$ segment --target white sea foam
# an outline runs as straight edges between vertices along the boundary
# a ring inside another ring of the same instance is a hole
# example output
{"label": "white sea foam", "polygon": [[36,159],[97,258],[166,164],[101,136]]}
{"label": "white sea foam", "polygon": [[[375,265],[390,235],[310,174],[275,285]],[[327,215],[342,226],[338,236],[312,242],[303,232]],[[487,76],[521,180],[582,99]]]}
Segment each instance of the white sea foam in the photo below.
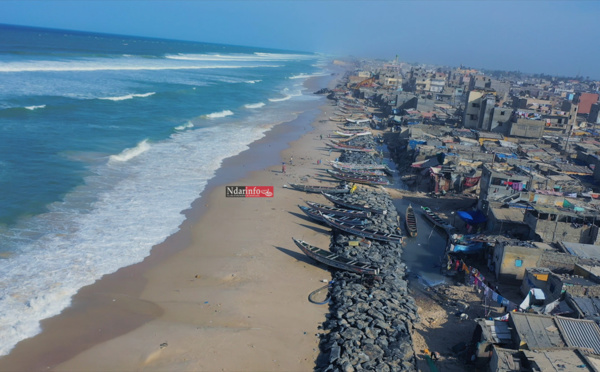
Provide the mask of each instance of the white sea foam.
{"label": "white sea foam", "polygon": [[246,108],[251,109],[255,109],[260,108],[265,106],[265,103],[261,102],[257,103],[251,104],[247,104],[243,106]]}
{"label": "white sea foam", "polygon": [[258,83],[262,81],[263,80],[247,80],[249,81],[245,81],[245,83],[252,84]]}
{"label": "white sea foam", "polygon": [[36,105],[32,106],[26,106],[25,109],[29,110],[33,110],[31,111],[38,109],[44,108],[47,106],[45,105]]}
{"label": "white sea foam", "polygon": [[125,100],[132,99],[137,97],[142,98],[151,96],[155,94],[155,92],[148,92],[150,93],[138,94],[130,94],[122,96],[108,97],[100,97],[97,99],[105,100],[120,101]]}
{"label": "white sea foam", "polygon": [[78,71],[82,72],[99,71],[130,71],[153,70],[157,71],[164,70],[188,70],[211,69],[229,69],[252,68],[272,68],[281,67],[280,65],[270,64],[208,64],[170,63],[166,60],[139,60],[131,61],[123,59],[118,61],[84,61],[80,60],[68,61],[41,61],[19,62],[8,62],[0,63],[0,72],[67,72]]}
{"label": "white sea foam", "polygon": [[291,95],[287,95],[281,98],[269,98],[268,100],[272,102],[279,102],[288,100],[292,98],[292,96]]}
{"label": "white sea foam", "polygon": [[194,124],[189,121],[187,123],[176,127],[173,129],[180,131],[190,128],[194,127]]}
{"label": "white sea foam", "polygon": [[235,114],[232,111],[228,110],[223,110],[223,111],[211,113],[211,114],[206,115],[206,118],[213,119],[217,118],[221,118],[233,115]]}
{"label": "white sea foam", "polygon": [[144,141],[139,142],[135,147],[126,149],[119,154],[110,156],[109,159],[110,162],[126,162],[132,159],[149,150],[151,146],[148,144],[147,140],[142,140]]}
{"label": "white sea foam", "polygon": [[[248,144],[262,137],[267,129],[241,125],[226,125],[176,133],[170,139],[154,144],[140,161],[120,163],[116,168],[113,161],[92,170],[95,175],[86,179],[86,184],[67,196],[66,201],[49,206],[50,212],[36,217],[13,231],[22,248],[10,258],[0,260],[0,285],[2,289],[0,293],[0,355],[6,355],[16,343],[40,332],[40,321],[58,314],[71,303],[71,297],[82,287],[93,283],[104,275],[114,272],[121,268],[141,261],[149,254],[152,247],[177,231],[185,216],[180,211],[187,209],[198,196],[223,160],[246,149]],[[89,200],[96,200],[89,209]]]}
{"label": "white sea foam", "polygon": [[272,61],[279,61],[302,60],[315,57],[310,55],[292,54],[263,53],[243,54],[187,54],[181,53],[174,55],[166,55],[167,59],[190,61],[211,61],[234,62],[252,62],[261,61],[265,62]]}
{"label": "white sea foam", "polygon": [[307,79],[313,77],[325,76],[328,74],[321,74],[317,73],[313,74],[309,74],[301,73],[301,74],[289,76],[288,79]]}
{"label": "white sea foam", "polygon": [[268,100],[272,102],[279,102],[288,100],[294,97],[297,97],[302,96],[302,89],[301,85],[295,86],[296,89],[292,90],[288,88],[287,87],[282,90],[281,89],[281,94],[285,97],[277,98],[269,98]]}

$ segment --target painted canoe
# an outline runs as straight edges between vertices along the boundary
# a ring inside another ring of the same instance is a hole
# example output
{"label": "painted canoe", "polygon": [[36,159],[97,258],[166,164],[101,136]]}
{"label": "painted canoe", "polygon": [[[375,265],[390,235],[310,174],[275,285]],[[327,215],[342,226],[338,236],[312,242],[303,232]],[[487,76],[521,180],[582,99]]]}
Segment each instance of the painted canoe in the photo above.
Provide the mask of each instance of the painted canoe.
{"label": "painted canoe", "polygon": [[337,221],[356,226],[362,226],[370,223],[370,220],[363,218],[358,218],[346,216],[337,216],[333,214],[324,214],[319,210],[300,205],[298,206],[306,215],[319,222],[326,223],[322,216],[327,216]]}
{"label": "painted canoe", "polygon": [[433,212],[430,208],[422,206],[421,206],[426,218],[432,223],[436,226],[441,228],[449,232],[453,230],[454,230],[454,226],[445,222],[443,219]]}
{"label": "painted canoe", "polygon": [[296,190],[303,191],[309,193],[320,193],[324,192],[332,194],[344,194],[350,192],[351,187],[347,185],[333,186],[335,187],[327,186],[308,185],[294,184],[290,183],[289,185],[284,185],[283,188],[291,188]]}
{"label": "painted canoe", "polygon": [[354,218],[367,218],[371,217],[371,212],[362,210],[340,208],[333,206],[325,205],[308,201],[305,201],[306,204],[313,209],[320,211],[324,214],[330,215],[351,217]]}
{"label": "painted canoe", "polygon": [[358,203],[354,203],[345,201],[341,198],[326,193],[322,193],[328,200],[337,205],[343,207],[357,210],[366,211],[378,214],[386,214],[387,210],[379,208],[373,207],[367,204]]}
{"label": "painted canoe", "polygon": [[416,237],[417,235],[417,221],[416,216],[412,207],[413,206],[409,204],[407,208],[405,218],[407,230],[407,234],[412,237]]}
{"label": "painted canoe", "polygon": [[385,186],[390,184],[388,180],[384,178],[380,177],[370,176],[363,176],[350,173],[328,170],[328,171],[334,178],[345,181],[349,182],[360,183],[370,185],[381,185]]}
{"label": "painted canoe", "polygon": [[312,258],[317,261],[336,268],[353,272],[360,274],[371,275],[379,275],[379,268],[369,263],[364,262],[340,256],[332,252],[321,249],[317,247],[313,246],[302,240],[292,238],[295,243],[307,256]]}
{"label": "painted canoe", "polygon": [[342,222],[339,222],[327,216],[323,215],[325,222],[332,227],[350,234],[374,240],[398,243],[402,243],[403,236],[399,234],[387,233],[382,231],[374,230],[358,226],[349,225]]}
{"label": "painted canoe", "polygon": [[334,144],[326,143],[326,145],[337,150],[347,151],[366,152],[371,152],[375,151],[374,149],[362,147],[343,145]]}
{"label": "painted canoe", "polygon": [[359,132],[350,132],[352,133],[339,131],[335,131],[333,132],[341,136],[347,137],[354,136],[359,136],[370,135],[373,133],[369,131]]}

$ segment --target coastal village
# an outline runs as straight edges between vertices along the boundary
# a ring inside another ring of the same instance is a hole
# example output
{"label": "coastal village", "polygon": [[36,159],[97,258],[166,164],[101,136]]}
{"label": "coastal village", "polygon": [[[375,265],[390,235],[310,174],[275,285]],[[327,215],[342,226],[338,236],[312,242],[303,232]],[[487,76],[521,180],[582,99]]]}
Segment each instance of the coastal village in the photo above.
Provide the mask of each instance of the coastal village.
{"label": "coastal village", "polygon": [[[469,68],[445,68],[403,63],[396,61],[335,62],[347,71],[342,85],[314,93],[326,95],[331,106],[326,124],[337,128],[321,140],[337,157],[318,186],[309,178],[287,187],[322,194],[336,207],[313,203],[301,210],[332,228],[331,245],[327,252],[298,239],[294,241],[308,256],[335,268],[332,281],[322,289],[329,297],[315,300],[321,292],[311,294],[315,303],[329,304],[330,309],[321,336],[318,370],[527,371],[600,371],[600,186],[600,144],[595,127],[600,121],[599,82],[504,72],[484,72]],[[434,231],[446,241],[431,268],[445,278],[434,283],[405,264],[402,251],[435,249],[429,242]]]}

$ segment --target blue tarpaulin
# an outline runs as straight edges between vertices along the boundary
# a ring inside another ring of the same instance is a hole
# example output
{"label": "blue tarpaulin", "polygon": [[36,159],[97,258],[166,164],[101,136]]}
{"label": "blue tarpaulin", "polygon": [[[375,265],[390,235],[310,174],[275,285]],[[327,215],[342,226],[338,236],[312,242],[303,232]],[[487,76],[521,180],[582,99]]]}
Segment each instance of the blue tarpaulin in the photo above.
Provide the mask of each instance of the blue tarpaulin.
{"label": "blue tarpaulin", "polygon": [[458,211],[457,213],[460,218],[466,223],[472,225],[482,223],[487,221],[487,219],[484,214],[480,211],[478,210],[474,210],[476,211]]}
{"label": "blue tarpaulin", "polygon": [[514,159],[518,159],[518,156],[515,154],[510,154],[496,153],[495,155],[500,158],[503,159],[508,159],[506,158]]}
{"label": "blue tarpaulin", "polygon": [[451,251],[457,253],[474,253],[479,251],[485,248],[485,247],[482,242],[479,242],[467,245],[463,245],[455,244],[451,247]]}
{"label": "blue tarpaulin", "polygon": [[426,144],[426,141],[418,140],[409,140],[409,146],[411,149],[415,149],[416,146],[420,144]]}

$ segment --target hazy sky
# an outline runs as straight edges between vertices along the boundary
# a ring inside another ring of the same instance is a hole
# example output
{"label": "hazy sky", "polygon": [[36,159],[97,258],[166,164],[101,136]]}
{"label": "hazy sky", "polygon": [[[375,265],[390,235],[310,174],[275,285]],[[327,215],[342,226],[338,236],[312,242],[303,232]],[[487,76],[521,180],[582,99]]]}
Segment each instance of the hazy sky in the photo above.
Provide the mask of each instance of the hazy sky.
{"label": "hazy sky", "polygon": [[546,73],[574,76],[578,74],[600,79],[600,1],[491,1],[481,0],[459,1],[413,1],[305,0],[238,1],[216,0],[208,1],[108,0],[96,1],[76,0],[68,1],[46,0],[0,0],[0,23],[209,42],[297,50],[363,57],[393,59],[397,53],[402,61],[452,65],[464,64],[471,67]]}

